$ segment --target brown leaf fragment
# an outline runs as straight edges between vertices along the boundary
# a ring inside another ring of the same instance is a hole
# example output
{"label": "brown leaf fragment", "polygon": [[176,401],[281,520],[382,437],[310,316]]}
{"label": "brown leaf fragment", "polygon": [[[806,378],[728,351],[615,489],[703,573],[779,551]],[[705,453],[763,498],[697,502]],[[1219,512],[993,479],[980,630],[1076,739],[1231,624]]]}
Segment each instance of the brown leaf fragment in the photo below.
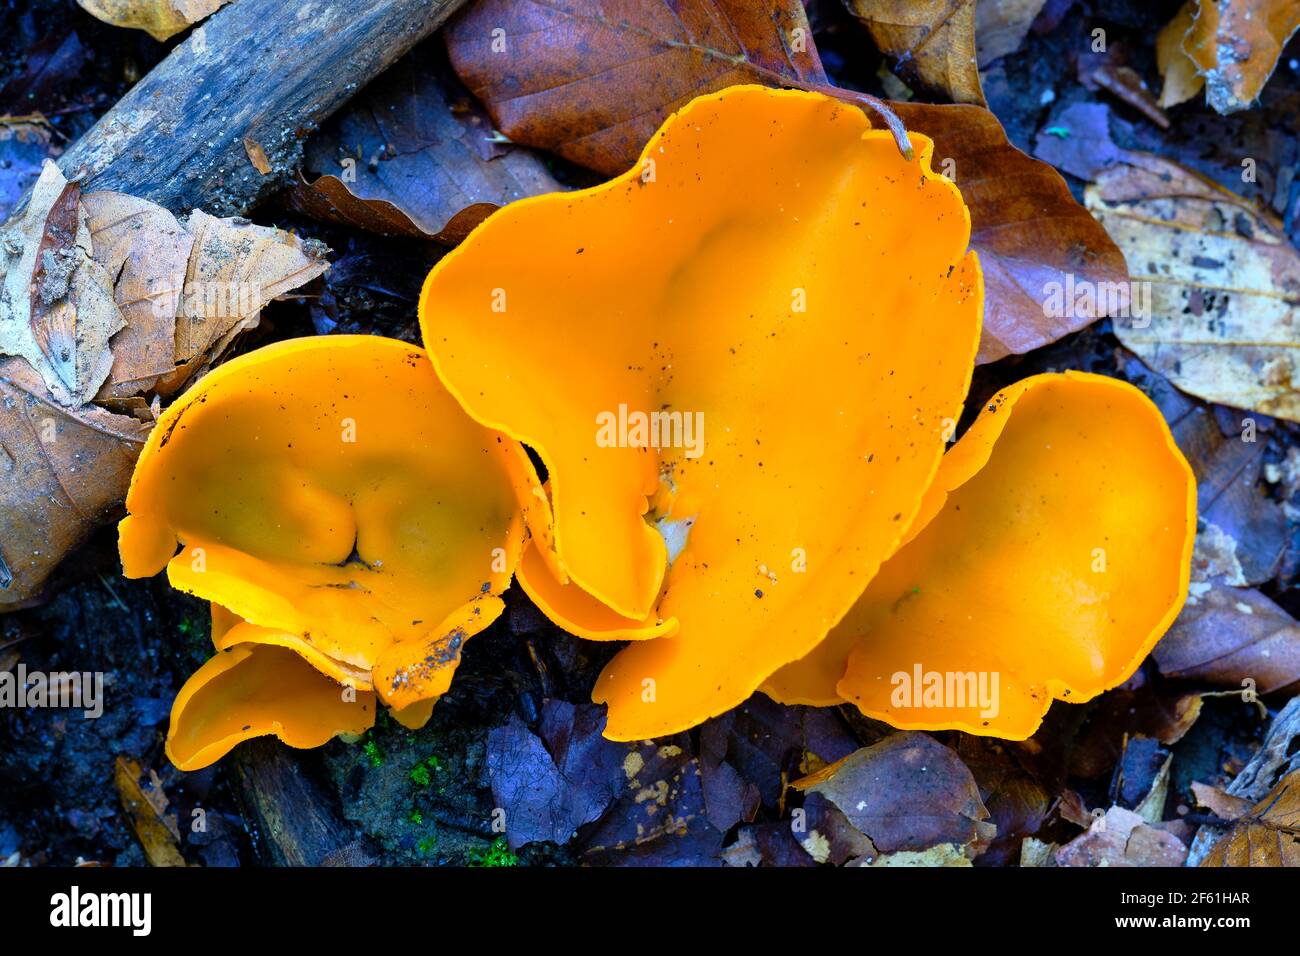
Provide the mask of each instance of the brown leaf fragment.
{"label": "brown leaf fragment", "polygon": [[1157,68],[1164,81],[1159,100],[1159,106],[1166,108],[1185,102],[1200,92],[1204,86],[1204,78],[1198,73],[1196,64],[1182,46],[1195,18],[1199,0],[1187,0],[1172,20],[1157,34],[1156,47]]}
{"label": "brown leaf fragment", "polygon": [[976,55],[979,67],[983,68],[993,61],[1019,49],[1036,18],[1046,4],[1046,0],[976,0],[975,33]]}
{"label": "brown leaf fragment", "polygon": [[971,859],[987,847],[995,832],[972,774],[954,752],[923,732],[905,732],[892,735],[873,746],[861,749],[792,785],[796,790],[821,795],[831,802],[882,853],[928,850],[941,844],[955,844]]}
{"label": "brown leaf fragment", "polygon": [[259,174],[266,176],[272,171],[272,165],[262,145],[255,139],[249,136],[244,136],[242,143],[250,162]]}
{"label": "brown leaf fragment", "polygon": [[240,219],[219,219],[196,209],[184,223],[194,242],[175,319],[174,371],[158,381],[158,391],[170,396],[186,381],[216,364],[239,334],[259,324],[261,309],[272,300],[321,275],[328,266],[322,248],[277,229],[256,225]]}
{"label": "brown leaf fragment", "polygon": [[1194,780],[1190,786],[1198,804],[1209,809],[1220,818],[1230,821],[1237,820],[1249,811],[1252,805],[1251,801],[1228,793],[1221,789]]}
{"label": "brown leaf fragment", "polygon": [[93,16],[114,26],[144,30],[161,43],[207,17],[226,4],[230,0],[77,0],[78,4]]}
{"label": "brown leaf fragment", "polygon": [[307,143],[303,168],[317,178],[296,185],[286,193],[290,205],[316,218],[346,223],[380,234],[428,238],[454,245],[493,210],[517,199],[562,189],[539,158],[526,149],[501,145],[484,110],[453,98],[450,85],[425,63],[408,57],[365,90],[360,97]]}
{"label": "brown leaf fragment", "polygon": [[101,401],[132,396],[153,388],[159,378],[174,372],[175,303],[179,300],[194,239],[167,210],[149,201],[119,193],[103,191],[85,195],[81,201],[87,212],[96,261],[100,263],[108,276],[116,277],[113,295],[127,325],[111,339],[112,369],[97,397]]}
{"label": "brown leaf fragment", "polygon": [[453,67],[469,89],[486,105],[496,124],[514,142],[542,148],[610,176],[626,171],[639,156],[641,148],[670,112],[699,95],[746,82],[778,86],[797,81],[826,82],[802,3],[792,0],[756,4],[749,0],[554,0],[544,3],[517,3],[513,0],[481,0],[460,11],[444,30]]}
{"label": "brown leaf fragment", "polygon": [[20,358],[0,360],[0,608],[19,606],[38,596],[41,585],[65,553],[82,542],[94,527],[111,516],[125,494],[135,462],[150,428],[132,417],[113,414],[92,404],[70,409],[57,402],[30,366]]}
{"label": "brown leaf fragment", "polygon": [[1135,294],[1127,315],[1115,317],[1115,331],[1123,344],[1181,389],[1210,401],[1300,421],[1300,391],[1292,382],[1300,379],[1300,322],[1296,322],[1300,296],[1300,253],[1290,244],[1280,224],[1233,193],[1175,163],[1150,154],[1127,153],[1124,162],[1103,171],[1085,193],[1085,203],[1125,253]]}
{"label": "brown leaf fragment", "polygon": [[1229,113],[1248,108],[1254,103],[1274,69],[1288,40],[1300,26],[1300,0],[1199,0],[1194,21],[1183,39],[1182,47],[1205,80],[1207,103],[1219,113]]}
{"label": "brown leaf fragment", "polygon": [[1293,691],[1300,683],[1300,625],[1282,608],[1256,589],[1232,587],[1215,583],[1201,593],[1191,595],[1181,614],[1153,652],[1157,665],[1166,677],[1201,681],[1216,686],[1262,694]]}
{"label": "brown leaf fragment", "polygon": [[976,60],[976,0],[848,0],[849,9],[865,24],[879,49],[896,63],[896,69],[910,85],[920,85],[943,94],[954,102],[986,106]]}
{"label": "brown leaf fragment", "polygon": [[1211,849],[1201,866],[1244,866],[1291,867],[1300,866],[1300,772],[1294,772],[1282,780],[1257,804],[1236,820],[1231,828]]}
{"label": "brown leaf fragment", "polygon": [[0,230],[0,354],[23,357],[39,372],[49,390],[61,404],[76,406],[90,400],[108,375],[112,364],[108,348],[109,338],[125,324],[111,294],[111,278],[91,256],[92,242],[78,187],[68,182],[53,163],[47,161],[24,210]]}
{"label": "brown leaf fragment", "polygon": [[1121,807],[1112,807],[1103,815],[1097,814],[1088,830],[1056,851],[1054,859],[1057,866],[1083,867],[1110,866],[1136,867],[1141,866],[1181,866],[1188,855],[1186,846],[1173,834],[1149,825],[1139,814]]}
{"label": "brown leaf fragment", "polygon": [[140,784],[141,768],[137,760],[119,754],[114,764],[114,782],[123,806],[151,866],[158,867],[182,867],[187,865],[178,848],[179,839],[174,818],[165,818],[166,797],[155,787],[147,792]]}

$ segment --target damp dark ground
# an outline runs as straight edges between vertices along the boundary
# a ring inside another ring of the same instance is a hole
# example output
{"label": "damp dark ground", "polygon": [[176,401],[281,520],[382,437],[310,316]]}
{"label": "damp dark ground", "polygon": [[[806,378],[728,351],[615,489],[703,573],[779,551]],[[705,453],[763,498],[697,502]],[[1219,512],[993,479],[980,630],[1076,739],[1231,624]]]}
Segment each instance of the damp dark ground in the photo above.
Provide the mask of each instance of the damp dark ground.
{"label": "damp dark ground", "polygon": [[[180,851],[190,864],[216,866],[298,863],[466,864],[624,862],[607,854],[583,857],[581,839],[564,848],[540,843],[510,855],[493,829],[494,802],[486,772],[489,732],[509,724],[536,727],[548,700],[584,704],[596,674],[613,649],[562,635],[513,589],[503,618],[467,645],[451,691],[439,703],[429,727],[411,733],[384,719],[363,740],[301,753],[259,740],[205,771],[181,775],[164,758],[163,739],[173,696],[188,674],[208,656],[207,611],[203,603],[172,590],[164,580],[128,581],[119,574],[113,529],[106,528],[64,563],[43,604],[0,617],[0,665],[46,671],[103,672],[107,705],[99,720],[68,711],[6,708],[0,714],[0,863],[144,865],[147,858],[113,780],[119,757],[138,761],[150,790],[166,796],[161,815],[174,823]],[[50,119],[56,144],[71,142],[165,54],[167,48],[142,33],[105,27],[67,0],[4,3],[0,21],[0,114],[41,113]],[[421,281],[440,251],[432,245],[392,241],[295,217],[273,203],[254,212],[254,219],[321,238],[334,250],[332,270],[301,300],[273,304],[242,350],[279,338],[326,332],[372,332],[418,341],[415,300]],[[1149,40],[1180,4],[1169,2],[1071,5],[1058,22],[994,66],[984,81],[991,106],[1017,146],[1030,151],[1036,133],[1065,105],[1102,96],[1078,83],[1071,53],[1098,23],[1132,53],[1131,65],[1154,81]],[[1127,378],[1146,388],[1172,417],[1192,406],[1122,349],[1104,322],[1039,352],[978,369],[968,408],[975,409],[998,388],[1035,371],[1080,368]],[[1238,704],[1211,700],[1193,730],[1176,746],[1177,790],[1247,756],[1262,724]],[[882,93],[878,59],[860,30],[831,1],[810,5],[816,38],[828,69],[842,84]],[[1157,137],[1135,112],[1111,101],[1135,147],[1168,151],[1211,176],[1226,176],[1206,133],[1222,120],[1195,107],[1178,112],[1173,131]],[[1069,773],[1068,740],[1078,740],[1101,711],[1057,704],[1038,736],[1049,776]],[[1262,589],[1293,613],[1300,612],[1300,534],[1288,523],[1289,541],[1279,574]],[[1295,426],[1258,417],[1266,437],[1261,462],[1279,462],[1298,436]],[[851,713],[829,712],[838,732],[852,745],[872,743],[881,729]],[[1298,79],[1284,56],[1268,97],[1294,97]],[[1069,783],[1095,806],[1105,796],[1108,773]],[[1280,212],[1293,239],[1297,236],[1297,183]],[[1226,432],[1240,413],[1210,408]],[[8,158],[0,158],[0,183],[17,172]],[[698,730],[682,738],[688,752],[702,747]],[[735,841],[735,829],[717,835],[720,846]],[[1145,686],[1160,684],[1148,667]],[[995,852],[981,862],[1007,862]]]}

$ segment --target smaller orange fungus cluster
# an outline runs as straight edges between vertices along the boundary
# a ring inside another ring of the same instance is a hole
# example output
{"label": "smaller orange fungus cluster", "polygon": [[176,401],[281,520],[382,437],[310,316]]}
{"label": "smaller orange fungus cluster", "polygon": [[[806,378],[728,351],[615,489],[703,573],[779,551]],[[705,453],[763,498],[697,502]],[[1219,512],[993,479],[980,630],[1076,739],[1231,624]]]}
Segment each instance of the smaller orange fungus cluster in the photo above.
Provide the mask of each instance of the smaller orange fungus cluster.
{"label": "smaller orange fungus cluster", "polygon": [[316,746],[338,733],[360,733],[373,723],[376,697],[406,725],[421,726],[452,678],[464,642],[496,619],[525,537],[515,481],[528,485],[532,470],[518,444],[470,421],[437,381],[421,349],[368,335],[297,339],[261,349],[228,363],[206,377],[161,417],[137,465],[120,529],[120,551],[127,576],[150,576],[166,567],[173,586],[212,601],[214,657],[190,678],[174,704],[168,754],[182,770],[208,765],[242,739],[272,733],[293,746]]}

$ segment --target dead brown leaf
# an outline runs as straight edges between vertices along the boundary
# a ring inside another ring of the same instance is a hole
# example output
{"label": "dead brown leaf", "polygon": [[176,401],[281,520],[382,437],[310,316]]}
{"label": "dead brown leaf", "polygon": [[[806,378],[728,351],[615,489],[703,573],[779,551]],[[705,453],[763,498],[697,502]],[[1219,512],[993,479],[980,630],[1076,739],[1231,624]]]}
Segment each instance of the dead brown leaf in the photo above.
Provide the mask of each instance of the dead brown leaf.
{"label": "dead brown leaf", "polygon": [[1127,867],[1158,866],[1181,866],[1187,855],[1187,847],[1173,834],[1148,824],[1139,814],[1121,807],[1112,807],[1103,815],[1097,815],[1086,832],[1058,849],[1054,855],[1055,865],[1074,867],[1120,866]]}
{"label": "dead brown leaf", "polygon": [[1251,809],[1251,801],[1232,795],[1221,789],[1194,780],[1190,786],[1198,804],[1211,810],[1216,816],[1229,821],[1237,820]]}
{"label": "dead brown leaf", "polygon": [[114,769],[114,782],[123,806],[129,815],[132,826],[151,866],[160,867],[183,867],[187,865],[179,850],[179,837],[174,816],[165,816],[166,798],[156,786],[156,776],[153,785],[148,792],[139,784],[142,771],[138,761],[120,754],[116,759]]}
{"label": "dead brown leaf", "polygon": [[114,26],[144,30],[161,43],[207,17],[226,4],[230,0],[77,0],[78,4],[93,16]]}
{"label": "dead brown leaf", "polygon": [[1300,390],[1292,382],[1300,380],[1300,322],[1296,322],[1300,293],[1300,257],[1278,222],[1235,194],[1173,162],[1149,154],[1127,153],[1123,162],[1103,171],[1085,193],[1087,205],[1125,253],[1137,294],[1129,315],[1115,318],[1116,336],[1155,370],[1182,389],[1207,400],[1300,421]]}
{"label": "dead brown leaf", "polygon": [[848,0],[847,6],[866,26],[878,48],[894,62],[896,71],[908,82],[942,93],[954,102],[986,106],[976,60],[976,0]]}
{"label": "dead brown leaf", "polygon": [[1203,681],[1212,685],[1267,694],[1300,686],[1300,625],[1284,610],[1258,590],[1211,584],[1207,590],[1190,595],[1185,608],[1152,653],[1162,673],[1169,677]]}
{"label": "dead brown leaf", "polygon": [[399,235],[457,243],[494,209],[520,198],[562,189],[537,157],[525,149],[500,145],[487,115],[475,104],[451,99],[444,84],[424,62],[407,57],[377,80],[345,111],[309,141],[303,167],[318,178],[297,185],[286,194],[292,206],[317,218],[346,223],[384,235]]}
{"label": "dead brown leaf", "polygon": [[1300,772],[1294,772],[1281,780],[1258,804],[1236,820],[1226,834],[1215,844],[1201,865],[1238,867],[1243,866],[1300,866]]}
{"label": "dead brown leaf", "polygon": [[796,789],[822,796],[835,805],[848,821],[882,853],[921,852],[949,843],[970,859],[984,850],[996,833],[971,773],[954,752],[925,733],[905,732],[891,735],[875,745],[860,750],[791,785]]}

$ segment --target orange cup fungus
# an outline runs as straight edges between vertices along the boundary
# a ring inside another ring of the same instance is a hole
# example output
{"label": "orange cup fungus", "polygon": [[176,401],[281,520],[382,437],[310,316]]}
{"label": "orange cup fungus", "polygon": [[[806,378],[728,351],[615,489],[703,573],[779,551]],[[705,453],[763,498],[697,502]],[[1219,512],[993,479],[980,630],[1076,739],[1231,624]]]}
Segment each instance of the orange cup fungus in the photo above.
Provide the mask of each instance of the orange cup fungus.
{"label": "orange cup fungus", "polygon": [[[532,447],[548,469],[548,488],[521,485],[532,534],[516,575],[551,620],[583,638],[630,640],[600,676],[593,699],[608,703],[607,737],[633,741],[681,731],[737,705],[760,686],[779,700],[829,704],[847,700],[899,727],[948,727],[1015,738],[1031,734],[1053,696],[1082,701],[1127,679],[1185,599],[1195,516],[1194,480],[1154,405],[1127,383],[1076,373],[1035,377],[1000,394],[957,446],[943,456],[969,386],[982,316],[982,282],[965,205],[955,185],[931,170],[932,142],[919,134],[911,161],[857,109],[818,94],[735,86],[695,100],[666,121],[629,172],[593,189],[517,201],[491,216],[431,271],[419,303],[423,338],[439,378],[475,421]],[[997,706],[981,705],[979,675],[999,692]],[[898,707],[899,678],[919,684]],[[950,698],[975,678],[972,702]]]}
{"label": "orange cup fungus", "polygon": [[286,341],[241,356],[206,376],[160,418],[136,466],[118,536],[126,576],[146,577],[166,568],[173,587],[213,601],[213,640],[218,654],[191,677],[174,704],[167,753],[181,770],[209,765],[242,739],[269,733],[294,746],[317,746],[338,733],[360,733],[373,723],[376,697],[406,725],[421,726],[450,682],[464,641],[491,623],[504,608],[500,599],[520,556],[525,529],[520,504],[536,480],[519,444],[471,421],[438,383],[422,350],[398,341],[366,336],[334,336]]}
{"label": "orange cup fungus", "polygon": [[[1034,376],[996,395],[946,456],[970,381],[981,328],[983,286],[966,207],[956,186],[931,170],[932,142],[917,134],[913,159],[855,108],[818,94],[739,86],[698,98],[667,120],[630,171],[596,188],[517,201],[491,216],[429,273],[418,309],[428,355],[397,341],[335,336],[280,343],[221,366],[162,416],[138,463],[121,528],[121,556],[130,577],[167,569],[173,585],[212,601],[215,654],[185,685],[174,707],[167,752],[182,770],[210,764],[242,739],[268,733],[298,747],[365,730],[382,701],[408,726],[421,726],[452,678],[463,641],[494,620],[511,574],[552,621],[585,639],[629,641],[602,673],[592,697],[608,704],[607,737],[635,741],[683,731],[740,703],[759,687],[779,701],[828,705],[846,701],[895,726],[1026,738],[1054,698],[1083,701],[1127,679],[1178,613],[1186,594],[1196,513],[1194,479],[1155,406],[1130,384],[1082,372]],[[541,485],[523,445],[541,457],[549,480]]]}

